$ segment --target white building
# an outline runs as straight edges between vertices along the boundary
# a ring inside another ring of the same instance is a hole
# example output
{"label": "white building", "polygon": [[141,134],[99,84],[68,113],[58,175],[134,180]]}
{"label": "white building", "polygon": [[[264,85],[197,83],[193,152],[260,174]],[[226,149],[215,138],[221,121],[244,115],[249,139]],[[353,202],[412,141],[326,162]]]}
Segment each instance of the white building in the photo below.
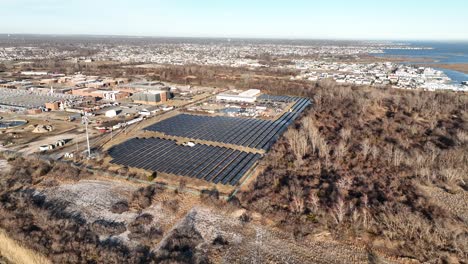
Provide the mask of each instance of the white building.
{"label": "white building", "polygon": [[223,93],[216,96],[216,99],[222,101],[230,101],[241,102],[254,103],[259,95],[260,95],[261,91],[257,89],[249,89],[249,90],[236,94],[227,93]]}
{"label": "white building", "polygon": [[42,72],[28,71],[25,71],[21,72],[21,75],[32,76],[41,76],[46,75],[49,73],[47,72]]}
{"label": "white building", "polygon": [[117,116],[117,111],[112,109],[113,110],[109,110],[105,112],[105,116],[109,118],[112,118]]}
{"label": "white building", "polygon": [[120,92],[121,91],[107,91],[103,92],[103,97],[105,100],[114,101],[118,101],[116,100],[121,99]]}

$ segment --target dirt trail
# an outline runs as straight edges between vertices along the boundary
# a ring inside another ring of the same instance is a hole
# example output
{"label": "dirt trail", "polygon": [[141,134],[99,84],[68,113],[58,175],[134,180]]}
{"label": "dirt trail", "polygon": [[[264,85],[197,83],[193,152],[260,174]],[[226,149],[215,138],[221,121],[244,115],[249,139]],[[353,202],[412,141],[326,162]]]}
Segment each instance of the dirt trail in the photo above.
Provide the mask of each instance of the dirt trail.
{"label": "dirt trail", "polygon": [[25,148],[24,145],[23,145],[13,148],[15,150],[19,152],[27,155],[39,152],[39,147],[43,145],[54,144],[59,140],[73,139],[72,140],[72,141],[67,143],[70,144],[74,144],[77,142],[83,142],[86,138],[84,134],[66,133],[67,134],[63,134],[47,137],[43,139],[29,143]]}

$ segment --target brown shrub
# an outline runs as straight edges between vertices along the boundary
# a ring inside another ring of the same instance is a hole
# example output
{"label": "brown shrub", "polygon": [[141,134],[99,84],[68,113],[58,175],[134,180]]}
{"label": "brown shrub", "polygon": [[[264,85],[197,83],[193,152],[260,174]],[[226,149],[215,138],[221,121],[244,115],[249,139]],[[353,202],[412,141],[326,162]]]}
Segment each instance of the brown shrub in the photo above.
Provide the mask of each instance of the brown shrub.
{"label": "brown shrub", "polygon": [[154,196],[155,194],[156,196],[156,187],[153,185],[148,185],[150,186],[140,188],[134,192],[132,196],[131,205],[136,207],[139,209],[144,209],[148,207],[152,204],[152,200]]}
{"label": "brown shrub", "polygon": [[126,200],[122,200],[115,203],[111,206],[111,212],[117,214],[121,214],[128,211],[129,209],[129,205],[127,201]]}
{"label": "brown shrub", "polygon": [[[326,229],[333,233],[339,238],[348,238],[343,232],[353,238],[367,232],[375,236],[398,242],[401,247],[395,254],[401,256],[414,252],[412,256],[421,261],[427,261],[443,255],[455,255],[462,260],[464,255],[460,240],[464,237],[454,228],[447,228],[443,223],[450,223],[462,230],[460,222],[430,202],[418,189],[418,184],[428,184],[460,186],[465,192],[468,172],[468,147],[466,143],[467,119],[465,112],[468,100],[468,95],[447,92],[439,93],[358,87],[336,87],[319,83],[312,91],[314,100],[313,108],[305,113],[297,126],[292,128],[273,148],[261,163],[267,167],[249,189],[240,195],[242,206],[262,213],[282,224],[285,229],[303,234]],[[305,151],[295,142],[307,142],[311,147]],[[291,166],[299,158],[302,166]],[[402,248],[411,243],[415,243],[413,247]],[[454,254],[449,248],[456,249]]]}

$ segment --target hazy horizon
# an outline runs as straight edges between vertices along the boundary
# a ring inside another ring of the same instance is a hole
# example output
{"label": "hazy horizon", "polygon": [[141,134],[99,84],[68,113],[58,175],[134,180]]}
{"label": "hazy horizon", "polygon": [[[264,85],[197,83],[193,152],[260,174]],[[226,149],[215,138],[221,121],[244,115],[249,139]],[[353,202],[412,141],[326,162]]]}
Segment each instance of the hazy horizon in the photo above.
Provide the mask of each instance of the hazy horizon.
{"label": "hazy horizon", "polygon": [[172,36],[160,35],[136,35],[114,34],[92,34],[80,33],[76,34],[54,33],[22,33],[0,32],[0,36],[33,36],[56,37],[82,37],[105,38],[158,38],[165,39],[163,38],[172,39],[214,39],[225,40],[229,39],[234,40],[271,40],[312,41],[349,41],[378,42],[378,41],[385,42],[443,42],[445,43],[468,42],[468,39],[369,39],[361,38],[363,39],[337,38],[299,38],[277,37],[261,37],[221,36],[190,36],[176,35]]}
{"label": "hazy horizon", "polygon": [[263,0],[252,2],[246,0],[234,1],[216,1],[212,0],[198,1],[178,0],[169,2],[161,1],[136,0],[131,2],[121,0],[113,1],[109,0],[95,1],[88,0],[76,1],[42,0],[0,0],[3,13],[0,19],[0,32],[7,34],[81,35],[153,37],[219,38],[297,39],[350,40],[374,40],[413,41],[418,40],[461,41],[468,40],[468,31],[464,25],[468,25],[468,16],[464,13],[468,8],[468,3],[463,1],[449,0],[442,5],[435,1],[372,1],[368,0],[354,1],[335,0],[324,2],[313,2],[302,0],[283,2],[275,2]]}

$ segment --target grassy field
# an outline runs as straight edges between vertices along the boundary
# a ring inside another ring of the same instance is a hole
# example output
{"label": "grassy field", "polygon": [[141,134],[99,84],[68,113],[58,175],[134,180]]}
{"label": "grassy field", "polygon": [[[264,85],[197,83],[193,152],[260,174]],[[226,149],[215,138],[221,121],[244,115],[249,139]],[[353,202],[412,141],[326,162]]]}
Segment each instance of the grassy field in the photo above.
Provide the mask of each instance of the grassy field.
{"label": "grassy field", "polygon": [[23,247],[15,241],[9,238],[6,232],[0,229],[0,263],[2,262],[2,258],[4,258],[8,261],[12,263],[38,264],[45,264],[52,263],[48,259],[38,254],[31,250],[27,249]]}
{"label": "grassy field", "polygon": [[[468,74],[468,64],[464,64],[463,63],[459,64],[437,64],[437,67],[453,70],[463,72]],[[427,65],[430,66],[432,65]]]}

